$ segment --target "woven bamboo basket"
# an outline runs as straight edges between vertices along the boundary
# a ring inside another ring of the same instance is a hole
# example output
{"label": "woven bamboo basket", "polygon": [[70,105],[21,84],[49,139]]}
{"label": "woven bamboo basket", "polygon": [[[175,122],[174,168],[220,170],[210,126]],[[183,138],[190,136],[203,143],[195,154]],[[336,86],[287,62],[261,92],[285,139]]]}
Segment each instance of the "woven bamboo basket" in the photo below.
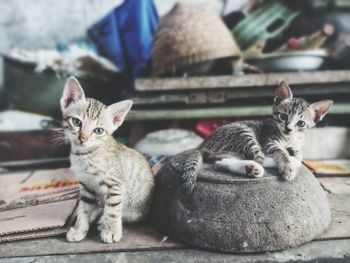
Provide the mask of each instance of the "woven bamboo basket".
{"label": "woven bamboo basket", "polygon": [[207,61],[223,58],[236,58],[240,56],[240,51],[231,33],[226,27],[220,17],[206,4],[196,5],[185,3],[177,3],[169,13],[161,19],[160,24],[155,36],[153,51],[153,74],[158,75],[169,72],[174,72],[178,69]]}

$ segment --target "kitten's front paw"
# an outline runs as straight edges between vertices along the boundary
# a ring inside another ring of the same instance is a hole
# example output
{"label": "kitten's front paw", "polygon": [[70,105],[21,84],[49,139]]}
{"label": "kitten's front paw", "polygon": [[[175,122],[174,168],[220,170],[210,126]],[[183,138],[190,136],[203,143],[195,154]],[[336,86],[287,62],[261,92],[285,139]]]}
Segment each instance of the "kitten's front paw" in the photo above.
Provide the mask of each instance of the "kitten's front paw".
{"label": "kitten's front paw", "polygon": [[114,230],[109,230],[104,228],[104,229],[101,230],[100,236],[102,241],[106,243],[114,243],[120,241],[120,240],[122,237],[122,231]]}
{"label": "kitten's front paw", "polygon": [[66,237],[69,242],[78,242],[82,240],[86,237],[87,233],[87,231],[82,231],[78,230],[73,227],[71,227],[68,231],[66,235]]}
{"label": "kitten's front paw", "polygon": [[302,160],[299,158],[291,156],[290,159],[292,166],[295,167],[296,170],[300,168],[302,164]]}
{"label": "kitten's front paw", "polygon": [[284,179],[289,181],[294,179],[296,177],[298,168],[292,167],[294,166],[290,163],[288,163],[279,169],[279,171],[281,175]]}
{"label": "kitten's front paw", "polygon": [[255,159],[253,160],[259,163],[262,164],[266,158],[264,154],[260,151],[256,154],[255,154],[253,159]]}
{"label": "kitten's front paw", "polygon": [[97,230],[101,232],[101,231],[105,226],[105,218],[103,214],[98,221],[97,224]]}
{"label": "kitten's front paw", "polygon": [[259,164],[253,161],[251,161],[245,165],[245,169],[246,173],[248,176],[257,177],[262,177],[264,174],[264,168]]}

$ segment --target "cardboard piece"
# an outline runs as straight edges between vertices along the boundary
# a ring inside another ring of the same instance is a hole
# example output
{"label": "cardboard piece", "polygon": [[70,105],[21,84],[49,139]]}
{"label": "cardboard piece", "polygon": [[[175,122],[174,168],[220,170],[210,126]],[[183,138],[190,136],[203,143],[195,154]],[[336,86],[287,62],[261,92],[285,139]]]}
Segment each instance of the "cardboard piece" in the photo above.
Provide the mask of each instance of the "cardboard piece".
{"label": "cardboard piece", "polygon": [[66,232],[69,226],[69,221],[74,211],[79,199],[79,184],[69,169],[59,169],[57,170],[44,170],[20,172],[0,175],[0,241],[7,241],[48,236],[58,235]]}
{"label": "cardboard piece", "polygon": [[344,159],[341,159],[337,160],[305,160],[303,161],[305,165],[309,168],[318,176],[331,175],[342,176],[346,175],[350,175],[350,160]]}

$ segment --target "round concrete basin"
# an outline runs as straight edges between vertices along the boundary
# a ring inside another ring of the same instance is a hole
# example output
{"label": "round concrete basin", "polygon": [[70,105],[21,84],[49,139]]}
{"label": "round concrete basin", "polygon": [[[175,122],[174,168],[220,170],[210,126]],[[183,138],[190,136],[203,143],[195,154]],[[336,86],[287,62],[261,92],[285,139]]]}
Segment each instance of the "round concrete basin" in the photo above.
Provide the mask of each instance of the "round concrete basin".
{"label": "round concrete basin", "polygon": [[164,234],[174,239],[199,247],[229,252],[255,252],[274,251],[294,247],[314,239],[327,229],[330,223],[330,209],[327,197],[318,181],[306,167],[302,166],[297,177],[291,181],[286,181],[275,175],[273,170],[267,172],[263,178],[250,178],[219,171],[213,169],[212,165],[205,164],[199,173],[196,186],[191,194],[185,194],[181,189],[181,176],[182,162],[178,157],[168,160],[158,173],[156,177],[156,189],[151,218],[154,227]]}

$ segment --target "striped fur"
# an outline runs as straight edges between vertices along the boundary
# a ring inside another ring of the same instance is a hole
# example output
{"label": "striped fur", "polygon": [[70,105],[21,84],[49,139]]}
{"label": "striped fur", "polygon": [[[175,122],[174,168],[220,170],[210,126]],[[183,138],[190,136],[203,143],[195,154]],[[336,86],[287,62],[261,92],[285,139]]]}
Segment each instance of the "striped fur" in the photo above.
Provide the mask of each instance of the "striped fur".
{"label": "striped fur", "polygon": [[273,109],[273,116],[265,120],[259,121],[255,120],[236,122],[225,125],[216,130],[212,136],[206,140],[196,149],[192,150],[192,154],[186,153],[188,156],[185,161],[183,174],[184,184],[184,188],[189,191],[193,189],[197,174],[201,166],[202,160],[207,161],[214,161],[218,168],[230,171],[235,173],[239,173],[257,177],[263,176],[264,171],[263,166],[270,167],[272,162],[277,167],[279,172],[284,179],[289,180],[293,179],[296,175],[302,159],[302,155],[301,150],[304,136],[303,133],[305,129],[314,127],[316,123],[322,119],[331,107],[333,101],[321,101],[310,105],[305,100],[298,98],[294,98],[291,91],[285,82],[281,82],[275,97]]}
{"label": "striped fur", "polygon": [[[98,227],[102,241],[109,243],[120,241],[122,234],[122,221],[129,222],[137,222],[145,218],[149,211],[154,182],[154,177],[148,163],[141,154],[115,141],[112,134],[121,124],[131,106],[131,101],[119,102],[108,107],[95,99],[85,98],[84,93],[76,79],[70,77],[67,81],[61,101],[61,107],[63,115],[63,125],[65,129],[65,135],[71,144],[71,167],[80,182],[81,196],[77,211],[77,219],[75,225],[70,228],[67,234],[68,241],[79,241],[85,238],[91,222],[99,217]],[[102,201],[103,205],[102,216],[100,210],[97,206],[97,201]],[[101,134],[95,132],[96,127],[104,130]]]}

